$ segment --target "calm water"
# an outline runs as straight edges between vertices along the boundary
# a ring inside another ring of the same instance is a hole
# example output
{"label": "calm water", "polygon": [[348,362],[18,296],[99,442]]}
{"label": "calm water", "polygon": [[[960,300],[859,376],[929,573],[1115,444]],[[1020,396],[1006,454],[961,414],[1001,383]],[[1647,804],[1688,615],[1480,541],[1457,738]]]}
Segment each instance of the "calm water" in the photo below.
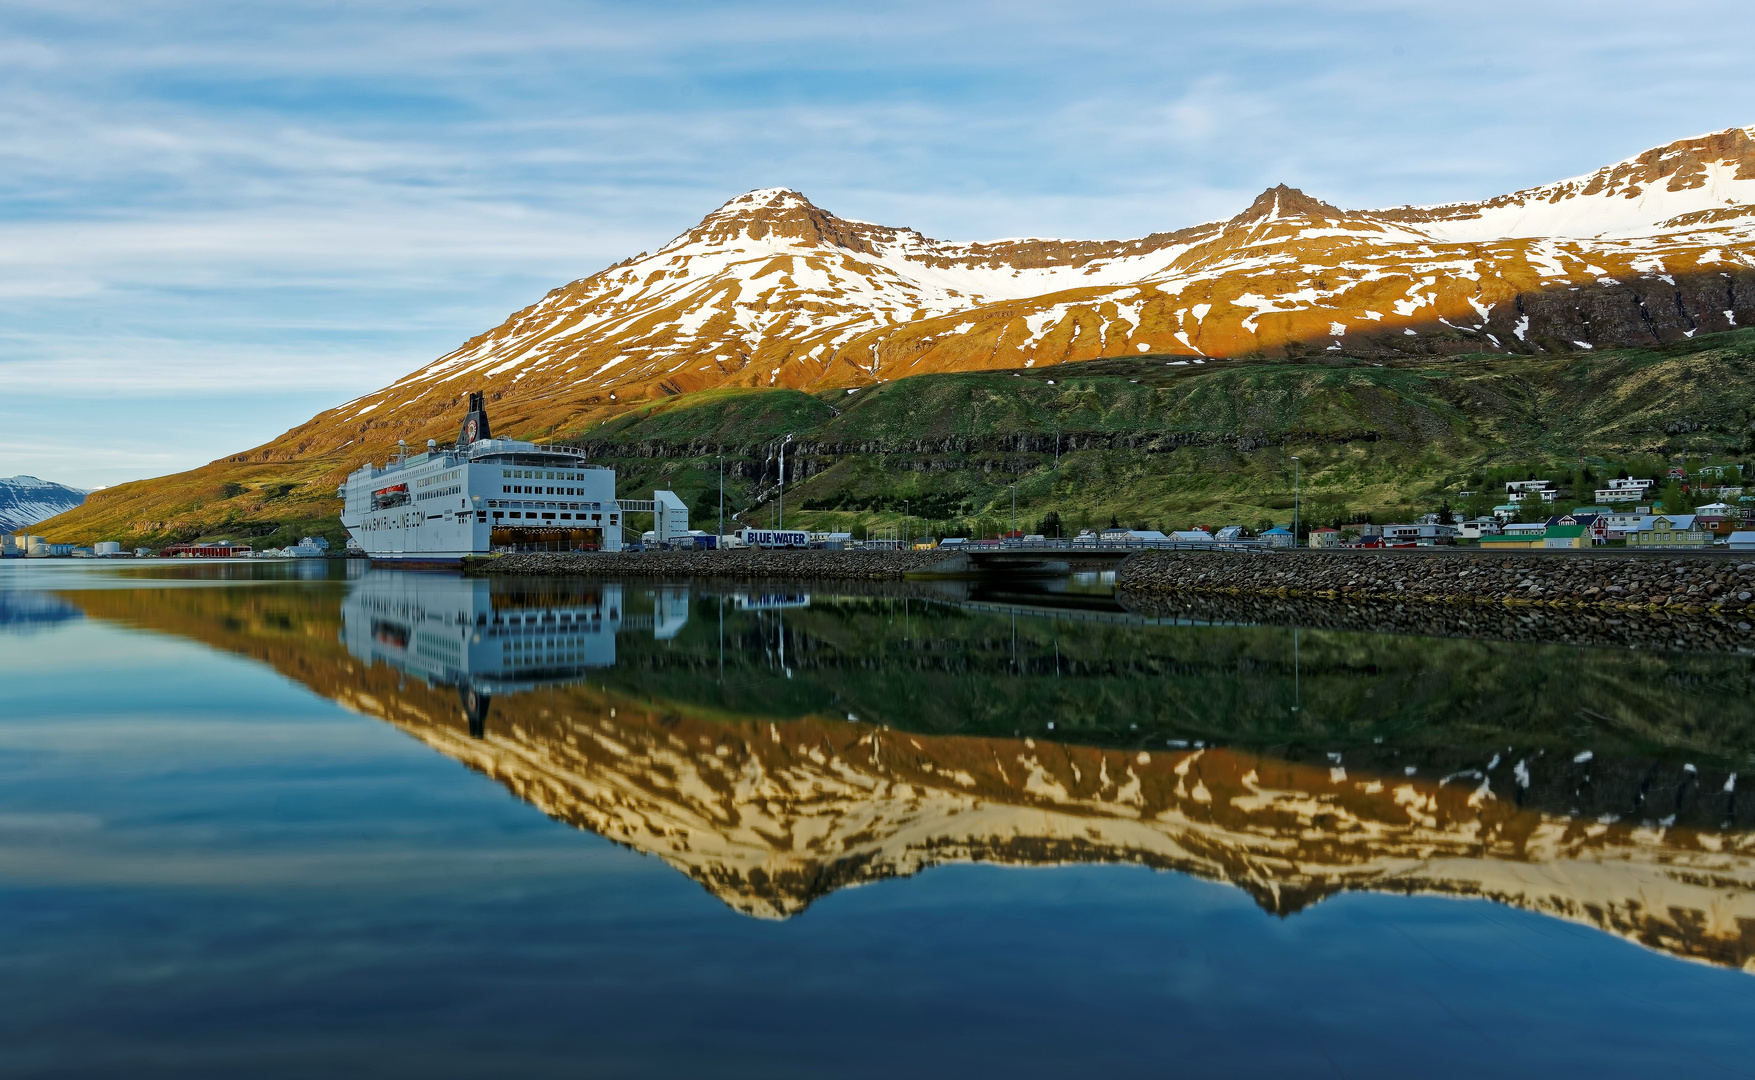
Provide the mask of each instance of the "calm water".
{"label": "calm water", "polygon": [[1755,660],[1243,627],[1159,625],[1125,614],[1095,579],[1019,588],[466,580],[332,564],[0,563],[0,1076],[1081,1076],[1101,1074],[1268,1076],[1632,1076],[1755,1074],[1755,806],[1736,776],[1755,767]]}

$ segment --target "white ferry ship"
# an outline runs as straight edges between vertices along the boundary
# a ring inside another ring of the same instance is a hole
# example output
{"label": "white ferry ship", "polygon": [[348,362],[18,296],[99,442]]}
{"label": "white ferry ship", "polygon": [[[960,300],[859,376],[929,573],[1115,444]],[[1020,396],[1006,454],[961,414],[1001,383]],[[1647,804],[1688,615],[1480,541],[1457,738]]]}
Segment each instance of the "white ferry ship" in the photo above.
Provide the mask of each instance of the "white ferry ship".
{"label": "white ferry ship", "polygon": [[[425,453],[409,453],[406,446],[382,468],[370,463],[350,475],[336,494],[346,501],[341,518],[355,546],[377,561],[412,563],[457,563],[466,555],[525,550],[622,550],[623,507],[615,497],[615,471],[586,463],[580,450],[492,438],[482,393],[470,393],[469,408],[455,446],[441,449],[430,439]],[[649,502],[627,509],[652,509]]]}

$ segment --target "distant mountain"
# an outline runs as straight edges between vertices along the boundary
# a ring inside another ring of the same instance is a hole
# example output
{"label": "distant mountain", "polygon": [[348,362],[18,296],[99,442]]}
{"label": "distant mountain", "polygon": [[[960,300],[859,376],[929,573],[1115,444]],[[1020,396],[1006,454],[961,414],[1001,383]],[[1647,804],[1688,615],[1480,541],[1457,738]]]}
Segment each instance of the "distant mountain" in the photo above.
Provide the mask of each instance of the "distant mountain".
{"label": "distant mountain", "polygon": [[85,502],[87,491],[25,475],[0,478],[0,531],[15,532],[79,506]]}

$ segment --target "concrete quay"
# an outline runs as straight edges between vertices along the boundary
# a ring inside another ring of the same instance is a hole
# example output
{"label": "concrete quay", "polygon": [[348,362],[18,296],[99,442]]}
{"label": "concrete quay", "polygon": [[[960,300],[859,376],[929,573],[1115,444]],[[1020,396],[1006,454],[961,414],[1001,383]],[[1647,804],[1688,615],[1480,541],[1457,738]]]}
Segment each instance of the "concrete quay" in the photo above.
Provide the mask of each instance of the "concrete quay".
{"label": "concrete quay", "polygon": [[774,579],[823,580],[897,580],[912,572],[928,569],[954,556],[946,551],[846,551],[763,549],[731,549],[702,551],[520,553],[466,560],[465,571],[470,574],[535,576],[603,575],[616,577]]}

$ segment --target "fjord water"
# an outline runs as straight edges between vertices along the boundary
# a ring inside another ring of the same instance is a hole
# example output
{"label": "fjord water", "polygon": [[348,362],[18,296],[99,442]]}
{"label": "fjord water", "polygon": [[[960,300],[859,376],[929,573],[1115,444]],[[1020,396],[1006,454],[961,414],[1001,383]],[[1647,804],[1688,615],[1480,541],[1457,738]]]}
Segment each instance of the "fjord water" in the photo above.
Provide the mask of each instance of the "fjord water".
{"label": "fjord water", "polygon": [[467,579],[363,569],[358,563],[10,563],[0,564],[0,996],[0,1075],[750,1076],[1083,1075],[1133,1067],[1180,1075],[1629,1076],[1755,1070],[1755,801],[1740,797],[1737,770],[1755,771],[1755,661],[1747,658],[1157,622],[1130,615],[1091,581],[1002,590],[949,586]]}

